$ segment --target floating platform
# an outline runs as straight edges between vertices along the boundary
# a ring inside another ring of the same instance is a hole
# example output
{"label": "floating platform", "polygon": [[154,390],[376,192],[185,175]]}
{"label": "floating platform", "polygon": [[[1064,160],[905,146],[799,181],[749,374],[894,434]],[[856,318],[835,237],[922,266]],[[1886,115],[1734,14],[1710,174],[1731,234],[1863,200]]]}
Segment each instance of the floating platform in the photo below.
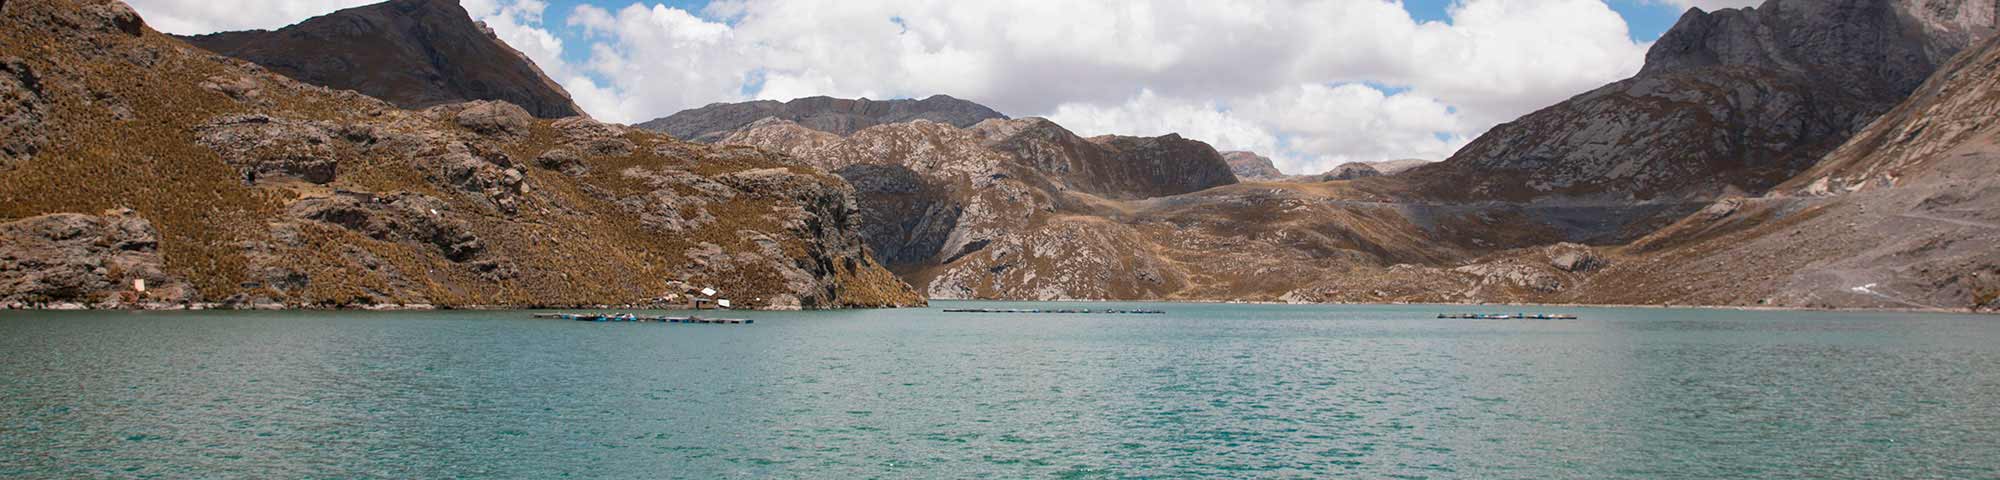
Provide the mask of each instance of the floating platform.
{"label": "floating platform", "polygon": [[1010,314],[1115,314],[1138,315],[1159,315],[1167,313],[1161,310],[1096,309],[990,309],[977,308],[973,309],[943,309],[944,313],[987,313]]}
{"label": "floating platform", "polygon": [[1494,320],[1522,319],[1551,320],[1579,319],[1577,315],[1561,314],[1545,314],[1541,313],[1531,314],[1518,313],[1510,314],[1488,314],[1466,313],[1443,313],[1435,317],[1441,319],[1471,319]]}
{"label": "floating platform", "polygon": [[747,319],[725,318],[710,318],[695,316],[680,316],[638,315],[627,313],[598,314],[556,313],[534,313],[533,318],[596,322],[661,323],[707,324],[742,325],[753,324],[755,320]]}

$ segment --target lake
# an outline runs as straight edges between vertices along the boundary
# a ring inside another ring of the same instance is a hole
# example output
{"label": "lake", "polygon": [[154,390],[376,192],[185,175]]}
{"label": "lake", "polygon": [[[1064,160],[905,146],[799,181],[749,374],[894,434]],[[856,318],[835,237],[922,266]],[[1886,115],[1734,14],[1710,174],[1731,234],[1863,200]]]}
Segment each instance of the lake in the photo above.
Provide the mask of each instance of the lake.
{"label": "lake", "polygon": [[[2000,316],[1658,309],[939,302],[930,309],[816,312],[732,312],[757,322],[747,326],[593,323],[531,319],[526,312],[0,312],[0,477],[405,478],[1299,478],[2000,478]],[[944,308],[1155,308],[1167,315],[947,314]],[[1581,320],[1439,320],[1436,313],[1518,311],[1580,313]]]}

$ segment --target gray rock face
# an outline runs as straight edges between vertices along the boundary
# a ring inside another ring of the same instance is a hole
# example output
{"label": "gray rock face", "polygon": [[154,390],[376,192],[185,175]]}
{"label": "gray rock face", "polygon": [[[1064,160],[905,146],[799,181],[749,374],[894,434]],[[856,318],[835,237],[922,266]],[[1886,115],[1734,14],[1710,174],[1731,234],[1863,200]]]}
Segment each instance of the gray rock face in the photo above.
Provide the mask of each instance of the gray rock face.
{"label": "gray rock face", "polygon": [[180,302],[192,297],[192,287],[163,273],[157,233],[150,222],[121,209],[100,216],[68,213],[37,216],[0,224],[0,303],[51,301],[82,301],[92,303],[117,302],[119,293],[133,290],[132,280],[145,280],[149,293],[128,299],[161,302]]}
{"label": "gray rock face", "polygon": [[938,255],[963,212],[965,206],[951,198],[949,189],[926,178],[904,165],[871,164],[855,164],[834,172],[853,185],[860,196],[859,205],[865,216],[861,232],[880,261],[891,266],[917,265]]}
{"label": "gray rock face", "polygon": [[1117,136],[1103,136],[1085,139],[1046,119],[1028,118],[1015,120],[993,120],[982,122],[971,129],[987,148],[1006,154],[1022,164],[1039,171],[1068,188],[1109,198],[1134,199],[1176,195],[1237,183],[1237,178],[1221,154],[1205,143],[1185,139],[1175,134],[1149,138]]}
{"label": "gray rock face", "polygon": [[1274,181],[1286,179],[1287,175],[1276,169],[1271,159],[1252,152],[1242,151],[1222,152],[1225,160],[1239,180],[1250,181]]}
{"label": "gray rock face", "polygon": [[544,75],[527,57],[499,40],[485,25],[475,22],[454,0],[396,0],[339,11],[275,31],[228,32],[184,38],[194,45],[257,64],[303,82],[339,89],[353,90],[411,109],[476,100],[500,100],[515,104],[542,118],[560,118],[585,114],[559,85]]}
{"label": "gray rock face", "polygon": [[222,117],[197,127],[198,141],[220,153],[225,161],[238,168],[248,184],[261,178],[292,177],[316,184],[330,183],[337,177],[337,127],[328,123],[279,118],[256,114],[247,114]]}
{"label": "gray rock face", "polygon": [[15,160],[29,158],[46,146],[48,139],[42,124],[47,107],[40,81],[29,66],[18,57],[0,58],[0,167]]}
{"label": "gray rock face", "polygon": [[445,201],[419,194],[403,193],[385,196],[360,193],[344,193],[328,197],[302,200],[292,205],[286,213],[295,218],[324,222],[342,227],[379,240],[426,244],[435,248],[447,258],[456,262],[469,261],[485,249],[465,221],[457,218]]}
{"label": "gray rock face", "polygon": [[1559,196],[1623,199],[1705,199],[1724,195],[1760,193],[1800,172],[1903,99],[1953,53],[1993,32],[1993,0],[1770,0],[1757,9],[1690,12],[1649,51],[1648,64],[1638,76],[1597,89],[1491,130],[1440,166],[1422,167],[1433,195],[1525,199]]}
{"label": "gray rock face", "polygon": [[882,101],[864,99],[852,100],[827,97],[807,97],[784,102],[760,101],[728,104],[720,103],[676,113],[670,116],[638,124],[640,128],[664,132],[681,139],[709,143],[720,141],[731,133],[764,118],[776,118],[793,122],[812,129],[845,136],[876,125],[926,120],[965,128],[989,119],[1007,119],[1005,115],[979,104],[943,95],[936,95],[922,100],[903,99]]}

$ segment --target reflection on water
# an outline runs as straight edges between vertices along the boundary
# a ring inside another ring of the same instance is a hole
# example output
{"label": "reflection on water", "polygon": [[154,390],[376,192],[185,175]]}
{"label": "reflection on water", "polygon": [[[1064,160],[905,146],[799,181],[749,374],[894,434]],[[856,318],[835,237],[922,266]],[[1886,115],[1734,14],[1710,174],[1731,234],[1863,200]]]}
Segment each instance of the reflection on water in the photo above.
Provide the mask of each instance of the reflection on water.
{"label": "reflection on water", "polygon": [[536,321],[514,312],[323,313],[302,312],[62,313],[0,312],[0,476],[53,477],[738,477],[1156,477],[1701,478],[2000,477],[2000,324],[1994,317],[1641,309],[1575,309],[1578,321],[1436,320],[1437,306],[1332,307],[1128,304],[1170,311],[1163,316],[945,314],[932,310],[753,313],[754,327]]}

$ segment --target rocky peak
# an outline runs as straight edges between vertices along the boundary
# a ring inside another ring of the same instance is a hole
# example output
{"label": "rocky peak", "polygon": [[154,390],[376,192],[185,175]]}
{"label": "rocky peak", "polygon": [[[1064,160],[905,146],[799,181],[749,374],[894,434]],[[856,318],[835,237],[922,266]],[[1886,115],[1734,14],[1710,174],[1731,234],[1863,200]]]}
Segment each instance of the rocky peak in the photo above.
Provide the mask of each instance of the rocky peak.
{"label": "rocky peak", "polygon": [[558,84],[546,76],[527,56],[496,38],[488,27],[476,21],[454,0],[394,0],[384,3],[341,10],[274,31],[228,32],[184,38],[197,46],[254,63],[306,83],[361,92],[407,108],[417,109],[472,100],[501,100],[520,106],[539,118],[560,118],[585,114]]}
{"label": "rocky peak", "polygon": [[1599,88],[1490,130],[1440,166],[1425,169],[1420,188],[1437,197],[1527,199],[1582,197],[1610,201],[1649,200],[1703,200],[1729,195],[1757,195],[1803,171],[1905,98],[1950,55],[1993,32],[1994,0],[1771,0],[1754,9],[1691,11],[1652,48],[1645,69],[1636,77]]}
{"label": "rocky peak", "polygon": [[770,100],[736,103],[718,103],[638,124],[642,128],[665,132],[677,138],[703,142],[718,142],[734,131],[766,118],[775,118],[794,122],[804,127],[843,136],[877,125],[927,120],[960,128],[969,127],[987,119],[1006,119],[1005,115],[979,104],[943,95],[935,95],[921,100],[903,99],[881,101],[866,99],[843,99],[821,96],[801,98],[785,102]]}
{"label": "rocky peak", "polygon": [[1384,174],[1371,164],[1360,162],[1349,162],[1338,166],[1320,175],[1318,179],[1322,181],[1345,180],[1380,176]]}
{"label": "rocky peak", "polygon": [[1995,4],[1992,0],[1769,0],[1759,7],[1706,12],[1692,8],[1650,49],[1641,77],[1708,67],[1729,66],[1818,75],[1846,85],[1866,88],[1871,94],[1896,96],[1909,93],[1943,62],[1975,40],[1993,33]]}

